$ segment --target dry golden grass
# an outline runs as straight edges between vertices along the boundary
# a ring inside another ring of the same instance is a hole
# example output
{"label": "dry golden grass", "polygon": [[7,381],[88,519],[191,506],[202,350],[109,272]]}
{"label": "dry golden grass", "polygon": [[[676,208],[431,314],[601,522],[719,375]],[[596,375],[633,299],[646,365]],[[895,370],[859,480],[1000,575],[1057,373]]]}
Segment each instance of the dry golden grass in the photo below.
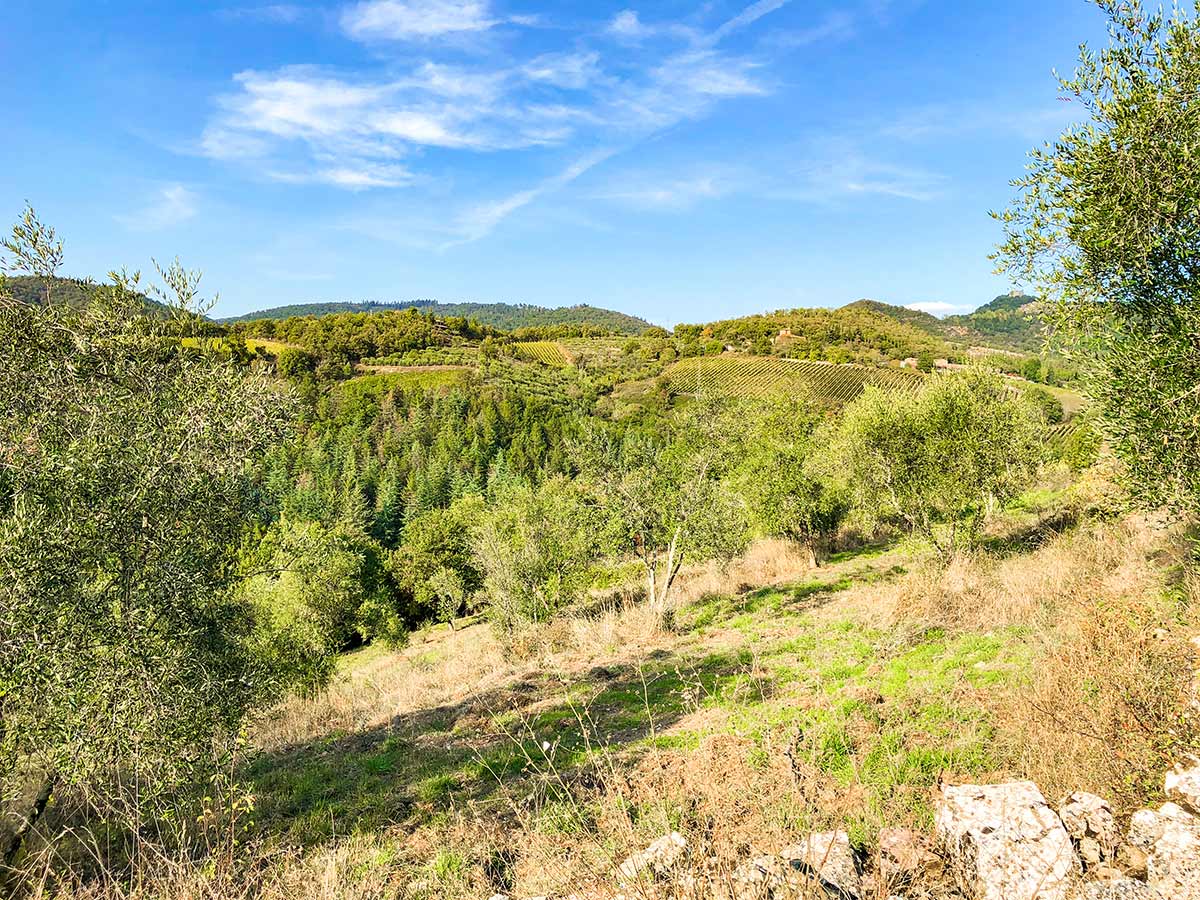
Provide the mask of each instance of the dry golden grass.
{"label": "dry golden grass", "polygon": [[[206,860],[147,859],[141,877],[45,885],[33,897],[167,900],[443,898],[465,900],[501,891],[517,896],[611,897],[620,859],[669,830],[680,830],[691,841],[687,869],[701,889],[647,884],[628,894],[645,900],[718,896],[737,866],[759,854],[778,852],[807,831],[857,822],[861,835],[882,824],[920,826],[930,784],[914,781],[885,789],[822,767],[820,749],[790,725],[789,706],[834,717],[848,699],[866,704],[844,721],[851,764],[863,765],[891,716],[919,713],[865,694],[850,680],[841,695],[798,683],[774,685],[759,652],[795,639],[823,641],[845,626],[877,643],[865,679],[922,642],[939,642],[949,654],[954,637],[1000,636],[1027,665],[1019,678],[954,684],[944,700],[982,705],[989,719],[966,745],[988,745],[1000,767],[982,777],[1032,777],[1053,802],[1069,790],[1095,790],[1124,811],[1153,797],[1170,757],[1196,738],[1195,724],[1183,715],[1193,667],[1186,642],[1196,631],[1192,584],[1180,575],[1185,549],[1178,532],[1152,520],[1131,518],[1046,534],[1035,549],[976,555],[939,570],[906,547],[812,571],[806,558],[781,543],[758,544],[733,564],[693,567],[680,580],[677,601],[684,612],[717,596],[750,597],[753,588],[863,575],[847,590],[813,596],[785,616],[735,603],[742,625],[720,621],[706,630],[668,631],[644,605],[618,598],[503,643],[484,625],[419,635],[400,653],[371,648],[354,656],[326,695],[289,701],[262,722],[253,739],[265,752],[319,743],[330,735],[386,734],[398,717],[451,706],[460,710],[436,739],[530,742],[537,719],[599,667],[639,670],[649,661],[696,659],[730,651],[743,656],[732,701],[705,705],[701,686],[651,736],[632,750],[599,734],[585,698],[560,727],[596,741],[584,763],[558,769],[552,748],[487,791],[449,797],[436,814],[292,849],[265,838]],[[519,681],[539,686],[519,697],[519,719],[498,727],[499,702]],[[933,877],[904,891],[911,898],[948,897],[948,887]],[[750,729],[731,722],[741,710],[737,695],[765,716]],[[892,886],[873,883],[868,897],[884,900]],[[899,733],[920,743],[920,728],[901,725]],[[685,695],[692,675],[676,672]],[[795,897],[820,896],[799,885]]]}
{"label": "dry golden grass", "polygon": [[1091,790],[1108,798],[1127,813],[1157,792],[1163,771],[1200,740],[1196,723],[1185,715],[1192,689],[1192,638],[1200,628],[1200,618],[1194,608],[1195,586],[1187,577],[1187,539],[1160,519],[1132,515],[1113,523],[1086,525],[1053,538],[1030,554],[960,557],[944,570],[926,564],[891,582],[852,590],[846,600],[865,618],[918,633],[931,627],[956,632],[982,632],[1015,627],[1026,631],[1033,661],[1027,678],[990,698],[1004,755],[1019,773],[1037,782],[1052,800],[1074,790]]}

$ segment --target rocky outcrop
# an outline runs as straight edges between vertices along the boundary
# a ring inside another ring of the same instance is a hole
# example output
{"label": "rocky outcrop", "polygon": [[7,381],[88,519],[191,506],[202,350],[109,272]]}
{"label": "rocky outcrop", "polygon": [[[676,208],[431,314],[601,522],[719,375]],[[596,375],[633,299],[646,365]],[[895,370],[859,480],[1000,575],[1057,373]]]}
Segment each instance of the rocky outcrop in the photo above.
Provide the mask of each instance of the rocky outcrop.
{"label": "rocky outcrop", "polygon": [[1174,766],[1165,776],[1164,792],[1167,798],[1194,815],[1200,815],[1200,758],[1191,755],[1187,760]]}
{"label": "rocky outcrop", "polygon": [[1059,808],[1059,815],[1085,869],[1090,871],[1096,869],[1112,860],[1120,840],[1120,833],[1110,805],[1097,795],[1085,792],[1074,792],[1064,799]]}
{"label": "rocky outcrop", "polygon": [[828,894],[847,900],[858,900],[862,893],[861,866],[857,855],[851,846],[848,834],[843,831],[809,833],[804,841],[783,850],[779,855],[793,867],[816,878]]}
{"label": "rocky outcrop", "polygon": [[655,840],[646,848],[627,857],[617,869],[623,881],[632,880],[640,876],[665,877],[682,861],[687,849],[687,840],[681,835],[674,831]]}
{"label": "rocky outcrop", "polygon": [[1159,810],[1142,809],[1132,816],[1128,840],[1129,844],[1145,854],[1145,880],[1168,900],[1200,900],[1200,820],[1177,804],[1169,802],[1162,805]]}
{"label": "rocky outcrop", "polygon": [[935,817],[936,833],[963,891],[979,900],[1065,900],[1080,866],[1075,851],[1061,820],[1049,806],[1038,788],[1031,781],[991,785],[945,785]]}
{"label": "rocky outcrop", "polygon": [[[921,897],[932,884],[937,896],[960,896],[967,900],[1200,900],[1200,817],[1194,811],[1200,798],[1200,759],[1190,759],[1166,776],[1165,791],[1176,800],[1134,813],[1123,841],[1109,803],[1094,794],[1076,792],[1063,799],[1056,814],[1032,782],[943,786],[935,811],[936,848],[924,835],[907,829],[881,828],[877,850],[865,861],[843,830],[808,833],[802,841],[772,854],[758,855],[731,869],[723,861],[696,856],[681,833],[670,832],[625,859],[617,869],[624,893],[588,894],[588,900],[629,900],[646,897],[698,900],[812,900],[820,896],[832,900],[905,899],[893,891],[913,888]],[[959,894],[940,881],[947,872],[956,880]],[[498,894],[491,900],[509,900]]]}

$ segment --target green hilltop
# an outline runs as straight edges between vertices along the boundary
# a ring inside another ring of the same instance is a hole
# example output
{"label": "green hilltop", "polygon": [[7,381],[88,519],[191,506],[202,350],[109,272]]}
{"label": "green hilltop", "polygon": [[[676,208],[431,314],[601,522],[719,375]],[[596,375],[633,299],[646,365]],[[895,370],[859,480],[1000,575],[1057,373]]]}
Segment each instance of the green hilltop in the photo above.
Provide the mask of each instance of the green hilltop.
{"label": "green hilltop", "polygon": [[[60,277],[48,279],[53,302],[77,308],[82,308],[88,305],[102,285],[87,279]],[[47,284],[47,279],[37,276],[22,275],[3,278],[5,291],[15,299],[28,304],[40,304],[44,301]],[[141,294],[140,299],[150,315],[164,315],[168,309],[161,303]]]}
{"label": "green hilltop", "polygon": [[842,311],[872,312],[916,328],[948,342],[970,346],[985,346],[1000,350],[1037,354],[1042,348],[1043,328],[1036,314],[1037,297],[1017,293],[1008,293],[997,297],[970,313],[949,316],[940,319],[928,313],[871,300],[860,300],[842,307]]}
{"label": "green hilltop", "polygon": [[409,302],[382,303],[376,302],[327,302],[286,305],[223,319],[227,323],[269,319],[276,320],[307,316],[320,316],[349,312],[370,313],[414,309],[442,318],[466,318],[487,326],[507,331],[529,328],[587,327],[603,333],[636,336],[653,326],[645,319],[616,311],[583,304],[553,308],[524,304],[494,303],[444,303],[428,300]]}

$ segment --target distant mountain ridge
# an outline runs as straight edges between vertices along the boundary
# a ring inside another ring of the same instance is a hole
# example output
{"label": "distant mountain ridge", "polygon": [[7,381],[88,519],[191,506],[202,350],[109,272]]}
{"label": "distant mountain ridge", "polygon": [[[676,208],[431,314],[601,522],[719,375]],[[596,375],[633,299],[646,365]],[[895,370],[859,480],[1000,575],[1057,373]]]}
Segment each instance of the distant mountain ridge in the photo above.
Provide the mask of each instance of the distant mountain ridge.
{"label": "distant mountain ridge", "polygon": [[456,317],[473,319],[482,324],[508,331],[524,328],[563,326],[590,326],[621,335],[640,335],[653,326],[649,321],[625,313],[584,304],[554,308],[525,304],[491,303],[445,303],[429,300],[408,302],[319,302],[287,305],[221,319],[222,323],[230,323],[266,319],[276,320],[304,316],[320,316],[349,312],[382,312],[415,308],[441,318]]}
{"label": "distant mountain ridge", "polygon": [[989,346],[997,349],[1033,353],[1041,351],[1043,339],[1043,328],[1036,311],[1037,298],[1029,295],[1013,292],[998,296],[970,313],[939,318],[928,313],[872,300],[859,300],[841,307],[842,310],[865,310],[885,315],[892,319],[915,327],[944,340],[960,344]]}

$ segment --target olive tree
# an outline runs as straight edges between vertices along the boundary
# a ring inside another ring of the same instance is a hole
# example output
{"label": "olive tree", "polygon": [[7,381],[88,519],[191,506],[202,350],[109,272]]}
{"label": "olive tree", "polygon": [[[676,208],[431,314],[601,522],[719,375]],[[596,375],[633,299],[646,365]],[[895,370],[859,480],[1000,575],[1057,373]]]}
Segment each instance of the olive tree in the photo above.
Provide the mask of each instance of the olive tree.
{"label": "olive tree", "polygon": [[847,481],[856,510],[866,522],[895,521],[929,542],[944,559],[975,543],[987,512],[996,504],[1008,500],[1027,485],[1037,467],[1046,430],[1041,412],[997,377],[976,370],[960,374],[932,376],[915,392],[886,391],[870,387],[844,410],[828,460]]}
{"label": "olive tree", "polygon": [[[489,504],[470,533],[475,562],[483,576],[483,589],[489,601],[488,613],[494,625],[503,631],[511,631],[522,625],[546,621],[567,604],[582,598],[590,583],[597,550],[594,510],[586,504],[576,485],[561,475],[536,486],[518,479],[504,480],[492,486]],[[443,581],[433,588],[440,593],[447,590]]]}
{"label": "olive tree", "polygon": [[803,395],[767,399],[744,408],[746,429],[737,478],[747,499],[752,520],[761,533],[793,541],[807,550],[814,564],[818,566],[849,509],[848,491],[820,467],[824,417],[819,406]]}
{"label": "olive tree", "polygon": [[185,350],[180,339],[196,321],[197,275],[175,264],[164,271],[176,305],[173,316],[148,318],[136,278],[117,275],[82,310],[55,303],[52,289],[62,243],[30,212],[4,243],[9,268],[44,278],[44,303],[23,304],[0,292],[0,644],[0,784],[37,785],[19,828],[0,843],[1,864],[11,864],[25,835],[60,786],[102,802],[124,800],[141,807],[190,778],[212,758],[213,747],[237,731],[247,711],[283,690],[292,678],[272,632],[237,593],[239,545],[255,505],[248,463],[281,437],[288,425],[292,401],[268,377],[205,349]]}
{"label": "olive tree", "polygon": [[1074,75],[1059,80],[1063,96],[1084,120],[1032,154],[1027,174],[1013,182],[1018,194],[1011,208],[999,215],[1006,235],[996,257],[1002,270],[1034,286],[1045,299],[1045,314],[1062,349],[1081,363],[1086,391],[1098,409],[1100,433],[1127,466],[1130,487],[1146,504],[1168,504],[1192,513],[1200,511],[1200,235],[1200,124],[1194,102],[1200,86],[1200,28],[1195,10],[1148,13],[1131,0],[1099,0],[1109,24],[1109,43],[1098,50],[1083,45]]}
{"label": "olive tree", "polygon": [[685,563],[730,558],[746,547],[747,525],[744,505],[728,480],[732,446],[727,427],[731,422],[723,410],[702,399],[654,433],[632,431],[621,435],[595,428],[572,448],[582,479],[601,515],[604,541],[610,553],[635,559],[642,570],[651,607],[665,614],[676,578]]}

